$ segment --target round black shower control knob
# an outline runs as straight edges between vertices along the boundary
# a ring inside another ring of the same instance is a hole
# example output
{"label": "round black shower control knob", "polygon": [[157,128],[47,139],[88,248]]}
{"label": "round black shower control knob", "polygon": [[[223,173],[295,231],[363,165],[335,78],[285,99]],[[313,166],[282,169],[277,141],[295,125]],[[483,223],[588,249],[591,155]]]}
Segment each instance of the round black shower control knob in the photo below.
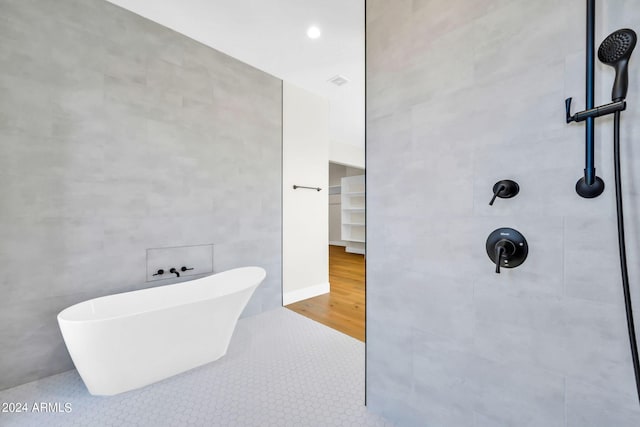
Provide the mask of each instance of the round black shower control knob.
{"label": "round black shower control knob", "polygon": [[496,273],[500,273],[500,268],[513,268],[519,266],[526,260],[528,253],[528,245],[526,240],[522,234],[516,230],[509,228],[500,228],[493,231],[486,240],[486,253],[496,266]]}
{"label": "round black shower control knob", "polygon": [[154,276],[162,275],[166,272],[162,269],[160,269],[154,274],[152,275]]}
{"label": "round black shower control knob", "polygon": [[187,268],[186,266],[182,266],[180,270],[183,272],[191,270],[194,270],[194,268]]}

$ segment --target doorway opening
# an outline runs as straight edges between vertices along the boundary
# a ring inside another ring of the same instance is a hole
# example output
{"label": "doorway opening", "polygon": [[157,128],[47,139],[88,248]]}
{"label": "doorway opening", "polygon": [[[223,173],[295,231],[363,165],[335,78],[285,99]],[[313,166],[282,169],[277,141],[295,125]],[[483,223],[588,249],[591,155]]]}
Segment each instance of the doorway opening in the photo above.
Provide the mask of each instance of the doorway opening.
{"label": "doorway opening", "polygon": [[365,252],[365,220],[366,216],[365,203],[365,182],[364,169],[352,167],[329,162],[329,166],[328,229],[329,255],[328,259],[330,291],[327,293],[290,304],[286,307],[298,313],[364,342],[365,338],[365,273],[366,269]]}

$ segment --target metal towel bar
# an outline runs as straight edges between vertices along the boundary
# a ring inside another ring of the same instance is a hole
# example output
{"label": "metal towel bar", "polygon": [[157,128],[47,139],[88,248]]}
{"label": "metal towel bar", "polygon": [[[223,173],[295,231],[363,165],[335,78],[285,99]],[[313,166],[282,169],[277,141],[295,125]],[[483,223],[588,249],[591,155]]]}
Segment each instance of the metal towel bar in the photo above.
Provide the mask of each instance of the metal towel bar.
{"label": "metal towel bar", "polygon": [[296,185],[293,185],[293,188],[294,190],[300,188],[306,189],[310,189],[318,191],[318,192],[322,190],[321,189],[320,187],[312,187]]}

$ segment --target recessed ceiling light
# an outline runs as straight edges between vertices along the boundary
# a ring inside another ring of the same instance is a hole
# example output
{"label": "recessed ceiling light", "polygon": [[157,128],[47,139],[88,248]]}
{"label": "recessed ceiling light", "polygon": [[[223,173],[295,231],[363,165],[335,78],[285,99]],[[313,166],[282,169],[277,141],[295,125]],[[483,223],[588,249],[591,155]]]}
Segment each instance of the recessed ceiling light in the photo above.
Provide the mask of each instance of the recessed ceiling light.
{"label": "recessed ceiling light", "polygon": [[308,28],[307,32],[307,36],[312,39],[316,39],[320,37],[321,35],[321,30],[316,26],[312,26]]}

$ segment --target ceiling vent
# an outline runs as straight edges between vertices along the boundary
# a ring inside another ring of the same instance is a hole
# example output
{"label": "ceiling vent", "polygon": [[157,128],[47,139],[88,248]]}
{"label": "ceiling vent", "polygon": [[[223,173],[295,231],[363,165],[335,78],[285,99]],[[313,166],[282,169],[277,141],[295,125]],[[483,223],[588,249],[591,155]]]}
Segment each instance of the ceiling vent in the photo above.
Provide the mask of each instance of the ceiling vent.
{"label": "ceiling vent", "polygon": [[349,82],[349,79],[344,76],[340,75],[335,75],[328,80],[328,82],[332,83],[338,86],[341,86]]}

